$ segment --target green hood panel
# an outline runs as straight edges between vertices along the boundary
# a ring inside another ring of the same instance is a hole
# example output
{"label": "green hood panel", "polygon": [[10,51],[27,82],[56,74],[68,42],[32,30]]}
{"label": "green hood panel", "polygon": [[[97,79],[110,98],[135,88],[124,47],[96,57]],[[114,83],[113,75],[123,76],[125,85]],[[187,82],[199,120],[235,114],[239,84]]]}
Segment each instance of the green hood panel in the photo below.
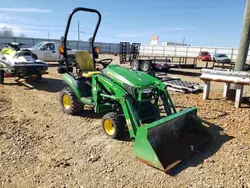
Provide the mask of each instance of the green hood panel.
{"label": "green hood panel", "polygon": [[157,81],[156,79],[149,75],[145,73],[139,71],[135,71],[127,69],[118,65],[109,65],[103,72],[115,81],[122,85],[124,83],[131,86],[140,87],[145,87],[149,86],[154,85],[155,81]]}

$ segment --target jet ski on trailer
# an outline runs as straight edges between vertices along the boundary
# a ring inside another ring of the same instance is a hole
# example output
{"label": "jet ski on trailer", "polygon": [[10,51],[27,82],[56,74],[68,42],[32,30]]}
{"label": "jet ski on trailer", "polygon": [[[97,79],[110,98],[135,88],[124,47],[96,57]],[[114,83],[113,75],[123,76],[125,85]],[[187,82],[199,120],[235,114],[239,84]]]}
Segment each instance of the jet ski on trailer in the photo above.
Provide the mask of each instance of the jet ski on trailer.
{"label": "jet ski on trailer", "polygon": [[10,76],[23,78],[27,78],[34,77],[38,79],[41,79],[43,74],[47,74],[48,65],[42,61],[37,59],[37,56],[30,51],[26,49],[21,49],[20,46],[24,44],[16,43],[7,43],[7,46],[1,50],[0,55],[0,84],[3,84],[4,80],[4,76]]}

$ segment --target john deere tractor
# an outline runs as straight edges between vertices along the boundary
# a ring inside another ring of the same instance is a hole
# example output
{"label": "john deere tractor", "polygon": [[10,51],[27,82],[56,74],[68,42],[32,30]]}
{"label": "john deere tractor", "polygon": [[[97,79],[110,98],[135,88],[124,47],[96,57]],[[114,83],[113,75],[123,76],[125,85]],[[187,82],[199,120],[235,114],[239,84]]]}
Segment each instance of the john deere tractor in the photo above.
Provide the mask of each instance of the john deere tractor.
{"label": "john deere tractor", "polygon": [[[85,8],[76,8],[71,13],[69,17],[63,41],[65,45],[67,41],[67,36],[72,17],[77,11],[86,11],[98,14],[98,21],[91,42],[92,57],[88,51],[80,51],[75,54],[76,66],[76,72],[66,71],[61,78],[69,85],[61,91],[60,100],[62,109],[65,113],[73,115],[82,112],[84,115],[84,105],[93,105],[95,113],[104,113],[102,120],[101,127],[104,133],[109,137],[115,139],[120,139],[126,132],[134,144],[133,151],[134,155],[139,159],[149,165],[164,171],[168,170],[179,163],[205,144],[211,139],[211,135],[205,131],[204,127],[201,121],[197,116],[197,108],[190,108],[177,112],[167,90],[166,86],[159,80],[146,73],[130,70],[117,65],[110,64],[111,59],[98,61],[98,48],[94,46],[94,41],[101,19],[101,15],[97,10]],[[95,67],[98,63],[104,67],[101,71]],[[67,64],[67,50],[64,50],[64,56]]]}

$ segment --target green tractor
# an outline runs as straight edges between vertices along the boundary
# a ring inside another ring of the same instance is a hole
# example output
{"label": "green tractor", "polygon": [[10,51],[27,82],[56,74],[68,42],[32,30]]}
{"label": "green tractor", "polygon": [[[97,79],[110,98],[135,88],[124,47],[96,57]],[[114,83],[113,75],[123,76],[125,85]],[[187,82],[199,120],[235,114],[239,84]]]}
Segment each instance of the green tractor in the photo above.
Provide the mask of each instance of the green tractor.
{"label": "green tractor", "polygon": [[[75,53],[76,72],[66,71],[61,78],[65,81],[69,86],[61,90],[60,101],[62,109],[65,113],[74,115],[83,111],[85,105],[93,105],[95,113],[104,113],[102,120],[101,126],[104,133],[111,138],[115,139],[119,139],[127,133],[134,144],[133,152],[136,157],[147,164],[163,171],[167,171],[182,161],[198,149],[202,147],[211,140],[211,135],[205,130],[201,120],[197,116],[197,108],[190,108],[177,112],[167,90],[166,86],[159,80],[146,73],[127,69],[115,64],[110,64],[112,59],[97,61],[98,55],[98,48],[94,46],[94,41],[101,19],[101,15],[97,10],[85,8],[76,8],[71,13],[69,17],[63,41],[66,45],[68,32],[73,14],[79,11],[86,11],[98,14],[98,22],[91,41],[92,57],[88,51],[80,51]],[[97,70],[96,64],[104,65],[102,70]],[[67,50],[64,50],[64,56],[67,64]]]}

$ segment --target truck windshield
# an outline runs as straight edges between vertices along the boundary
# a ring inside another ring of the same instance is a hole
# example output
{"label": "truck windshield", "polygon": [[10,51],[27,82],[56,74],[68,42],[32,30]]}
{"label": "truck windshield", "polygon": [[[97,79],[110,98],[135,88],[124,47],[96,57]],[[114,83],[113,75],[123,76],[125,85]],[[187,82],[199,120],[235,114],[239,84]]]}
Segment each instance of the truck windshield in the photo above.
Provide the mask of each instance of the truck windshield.
{"label": "truck windshield", "polygon": [[32,48],[37,49],[41,47],[44,43],[45,42],[42,42],[38,43],[31,47]]}

